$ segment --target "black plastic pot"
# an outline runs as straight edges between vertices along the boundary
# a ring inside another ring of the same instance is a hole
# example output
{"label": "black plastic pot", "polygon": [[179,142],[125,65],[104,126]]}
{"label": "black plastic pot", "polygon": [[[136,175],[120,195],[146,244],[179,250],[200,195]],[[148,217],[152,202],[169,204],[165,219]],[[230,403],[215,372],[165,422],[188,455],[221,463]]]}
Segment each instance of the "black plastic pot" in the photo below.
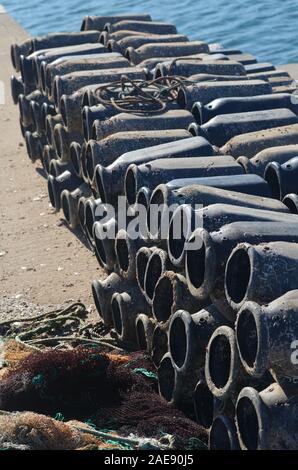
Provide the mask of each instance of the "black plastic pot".
{"label": "black plastic pot", "polygon": [[71,163],[72,162],[61,162],[57,157],[56,159],[52,159],[50,162],[49,169],[49,174],[55,177],[59,176],[60,175],[67,170],[68,171],[73,172],[73,167]]}
{"label": "black plastic pot", "polygon": [[41,84],[43,91],[51,95],[53,90],[52,86],[56,75],[62,76],[63,75],[79,71],[111,69],[125,67],[129,66],[129,61],[117,53],[112,53],[91,54],[87,54],[76,57],[77,56],[67,56],[56,60],[48,64],[42,62],[41,69]]}
{"label": "black plastic pot", "polygon": [[139,64],[143,61],[149,58],[154,57],[167,57],[175,57],[190,56],[195,54],[204,53],[208,53],[209,48],[207,43],[200,41],[187,42],[183,43],[181,42],[173,43],[163,43],[161,35],[160,41],[157,43],[153,43],[145,44],[135,49],[132,47],[128,47],[125,52],[125,56],[131,63],[135,64]]}
{"label": "black plastic pot", "polygon": [[188,412],[193,409],[192,408],[194,392],[189,386],[188,378],[181,372],[176,369],[170,354],[168,351],[162,358],[157,369],[159,394],[170,404],[174,404]]}
{"label": "black plastic pot", "polygon": [[128,36],[118,41],[114,39],[110,39],[107,44],[108,49],[112,51],[116,51],[120,52],[124,55],[127,48],[132,47],[133,49],[137,49],[142,46],[149,43],[152,44],[161,42],[164,43],[173,43],[187,42],[188,40],[187,36],[179,34],[162,35],[156,34],[145,34],[143,35]]}
{"label": "black plastic pot", "polygon": [[174,25],[161,22],[146,21],[138,20],[130,19],[132,20],[126,19],[113,23],[107,22],[104,29],[110,33],[122,30],[131,31],[136,31],[144,33],[153,34],[176,34],[177,30]]}
{"label": "black plastic pot", "polygon": [[44,145],[43,149],[42,158],[42,164],[45,171],[47,175],[50,174],[50,164],[52,160],[56,160],[58,158],[56,153],[54,149],[49,145]]}
{"label": "black plastic pot", "polygon": [[266,305],[262,306],[255,302],[249,301],[244,304],[237,317],[236,326],[237,343],[242,363],[247,373],[254,377],[258,378],[268,369],[271,374],[289,396],[297,395],[298,388],[296,379],[297,375],[297,344],[298,324],[297,319],[298,297],[298,290],[292,290],[277,299]]}
{"label": "black plastic pot", "polygon": [[50,174],[48,177],[48,191],[50,202],[53,207],[57,211],[59,211],[61,207],[61,194],[63,190],[67,189],[68,191],[72,191],[82,184],[82,180],[75,175],[75,174],[68,170],[67,170],[60,174],[59,176],[55,177]]}
{"label": "black plastic pot", "polygon": [[92,283],[92,292],[95,305],[98,313],[100,317],[106,325],[110,327],[113,326],[112,312],[111,307],[111,301],[113,296],[115,292],[121,293],[129,290],[133,287],[134,283],[130,281],[124,279],[116,273],[112,273],[104,280],[94,280]]}
{"label": "black plastic pot", "polygon": [[198,177],[182,178],[171,180],[164,185],[170,190],[176,190],[187,186],[196,185],[200,185],[214,187],[224,189],[228,189],[232,191],[248,194],[259,196],[268,197],[272,196],[270,188],[267,182],[260,176],[253,174],[241,174],[237,175],[214,176]]}
{"label": "black plastic pot", "polygon": [[49,144],[53,147],[57,154],[57,152],[56,145],[54,135],[54,130],[56,125],[58,124],[62,124],[62,119],[61,115],[57,114],[53,115],[47,115],[46,120],[46,125],[45,134],[47,138],[48,144]]}
{"label": "black plastic pot", "polygon": [[113,116],[111,118],[99,123],[96,133],[97,140],[99,140],[117,132],[132,131],[155,130],[180,129],[187,129],[194,119],[190,112],[182,110],[171,110],[171,109],[161,114],[145,115],[145,116],[129,113],[120,113]]}
{"label": "black plastic pot", "polygon": [[229,82],[230,81],[210,82],[200,82],[194,85],[191,85],[181,88],[178,93],[177,100],[181,108],[191,110],[195,102],[199,101],[203,104],[206,104],[215,99],[236,96],[252,96],[272,93],[272,86],[267,82],[259,80],[241,80],[240,76],[239,82],[235,81]]}
{"label": "black plastic pot", "polygon": [[[112,186],[115,197],[117,197],[117,192],[115,195],[115,187],[117,180],[122,192],[123,186],[123,179],[121,186],[120,173],[124,174],[132,159],[134,162],[138,156],[144,155],[149,157],[155,149],[152,147],[161,146],[156,151],[165,150],[168,155],[175,146],[174,142],[188,138],[190,134],[187,130],[179,129],[173,130],[139,131],[120,132],[112,135],[98,142],[94,141],[89,141],[86,155],[89,162],[88,173],[90,180],[94,173],[94,177],[99,193],[105,202],[110,202],[104,195],[104,189],[101,190],[101,181],[100,174],[102,170],[98,169],[97,165],[106,166],[110,168],[104,174],[103,182],[107,182],[108,179],[107,174],[112,174],[114,168],[118,170],[117,175],[115,174],[116,183]],[[164,148],[160,144],[173,144]],[[133,152],[139,149],[143,150],[139,152]]]}
{"label": "black plastic pot", "polygon": [[[117,114],[118,114],[118,110],[113,107],[107,107],[102,104],[99,104],[91,107],[87,106],[83,106],[82,117],[83,131],[86,142],[90,139],[97,140],[97,128],[100,127],[101,123],[106,120]],[[95,122],[99,124],[95,126]]]}
{"label": "black plastic pot", "polygon": [[167,252],[159,248],[155,248],[152,252],[148,260],[146,267],[144,278],[144,294],[147,301],[149,305],[152,305],[156,286],[163,275],[170,267]]}
{"label": "black plastic pot", "polygon": [[40,137],[45,136],[45,130],[43,124],[41,112],[41,105],[35,101],[31,101],[30,104],[31,113],[32,117],[32,122],[35,130]]}
{"label": "black plastic pot", "polygon": [[152,247],[142,246],[138,251],[136,255],[136,279],[141,292],[144,294],[145,280],[145,275],[148,262],[151,255],[156,247]]}
{"label": "black plastic pot", "polygon": [[290,159],[298,155],[298,144],[294,145],[285,145],[273,147],[266,148],[258,153],[254,157],[250,158],[240,156],[237,160],[245,169],[246,173],[250,173],[257,174],[263,177],[267,165],[272,162],[278,162],[280,165],[286,162]]}
{"label": "black plastic pot", "polygon": [[[192,208],[197,209],[208,206],[212,204],[225,204],[279,212],[289,212],[287,207],[279,201],[270,198],[247,194],[229,190],[228,183],[225,189],[210,186],[196,185],[185,186],[179,189],[169,189],[166,184],[159,185],[153,192],[151,196],[147,212],[147,225],[150,239],[157,240],[167,238],[170,220],[174,212],[179,205],[186,204]],[[158,217],[155,215],[160,214]]]}
{"label": "black plastic pot", "polygon": [[142,246],[146,245],[146,241],[143,239],[138,237],[133,239],[128,232],[124,229],[120,229],[116,235],[115,244],[115,248],[117,263],[119,270],[120,274],[124,277],[128,279],[134,279],[136,274],[136,255],[138,251]]}
{"label": "black plastic pot", "polygon": [[[215,397],[220,400],[225,400],[230,399],[234,402],[243,387],[249,384],[250,377],[245,371],[241,363],[237,347],[235,331],[229,326],[225,325],[221,325],[214,330],[209,340],[206,348],[205,369],[205,377],[207,386]],[[262,376],[261,383],[269,384],[272,379],[269,373],[268,376]]]}
{"label": "black plastic pot", "polygon": [[26,147],[28,155],[31,161],[34,162],[38,160],[42,161],[43,149],[44,146],[46,142],[45,138],[41,136],[35,132],[34,133],[27,131],[26,130],[25,137]]}
{"label": "black plastic pot", "polygon": [[154,329],[156,325],[155,320],[149,317],[145,314],[142,313],[137,316],[136,321],[136,338],[139,351],[140,350],[147,351],[150,355],[152,351],[152,341]]}
{"label": "black plastic pot", "polygon": [[[261,209],[237,206],[229,204],[213,204],[200,209],[194,210],[188,206],[182,205],[178,206],[174,213],[170,222],[167,241],[167,248],[170,261],[174,266],[181,267],[184,265],[186,252],[188,245],[188,239],[194,230],[201,227],[210,232],[217,230],[224,225],[234,222],[247,221],[273,221],[278,222],[280,219],[280,213]],[[286,222],[295,222],[296,219],[290,214],[283,214],[283,220]],[[181,223],[184,230],[180,232]],[[194,287],[193,294],[197,293]],[[247,282],[249,275],[247,271]],[[235,282],[240,281],[239,277]],[[237,269],[235,265],[233,269]]]}
{"label": "black plastic pot", "polygon": [[80,144],[84,143],[83,142],[83,137],[81,133],[75,132],[70,132],[66,127],[61,124],[56,124],[54,128],[54,135],[55,148],[58,156],[61,161],[65,162],[70,161],[70,147],[72,142],[74,141]]}
{"label": "black plastic pot", "polygon": [[10,50],[11,60],[12,64],[16,71],[17,72],[21,71],[20,70],[20,60],[21,56],[25,56],[29,55],[32,51],[32,38],[29,38],[24,41],[20,44],[15,44],[17,43],[12,44]]}
{"label": "black plastic pot", "polygon": [[298,194],[292,193],[290,194],[289,194],[284,197],[282,202],[289,208],[290,212],[294,214],[298,214]]}
{"label": "black plastic pot", "polygon": [[113,24],[124,20],[129,20],[134,21],[132,20],[147,21],[152,21],[151,15],[147,14],[121,14],[123,15],[109,16],[84,16],[81,27],[81,31],[95,30],[102,31],[107,23]]}
{"label": "black plastic pot", "polygon": [[152,340],[152,348],[151,357],[152,361],[157,369],[164,355],[167,353],[168,349],[168,340],[167,329],[164,325],[157,323],[154,329]]}
{"label": "black plastic pot", "polygon": [[193,297],[188,290],[187,283],[185,277],[181,274],[176,273],[172,271],[166,271],[160,278],[155,287],[152,307],[153,315],[158,322],[168,325],[171,317],[177,310],[184,309],[191,313],[194,313],[208,305],[208,300],[204,299],[201,300]]}
{"label": "black plastic pot", "polygon": [[225,114],[238,113],[243,113],[264,110],[269,110],[281,108],[285,108],[289,109],[296,114],[298,113],[298,104],[293,99],[293,95],[289,93],[285,93],[283,94],[273,94],[245,97],[238,97],[218,98],[204,105],[200,102],[194,103],[192,111],[197,123],[200,125],[204,124],[216,116]]}
{"label": "black plastic pot", "polygon": [[40,92],[40,91],[36,90],[26,96],[22,94],[18,96],[18,101],[21,123],[26,127],[34,123],[32,121],[32,116],[30,107],[30,103],[31,101],[35,101],[38,103],[42,103],[44,100],[44,98]]}
{"label": "black plastic pot", "polygon": [[183,58],[172,60],[168,62],[163,62],[157,65],[155,71],[155,79],[161,76],[174,75],[181,75],[187,77],[189,77],[195,74],[231,75],[246,76],[244,66],[234,61],[216,61],[212,56],[208,61],[193,59],[183,60]]}
{"label": "black plastic pot", "polygon": [[272,383],[270,386],[260,392],[251,387],[244,388],[239,395],[236,407],[236,423],[241,449],[246,450],[297,450],[298,440],[296,428],[298,417],[298,407],[297,398],[289,399],[278,384]]}
{"label": "black plastic pot", "polygon": [[287,194],[292,193],[298,193],[298,158],[297,156],[293,158],[282,164],[276,162],[272,162],[268,164],[265,170],[264,177],[268,183],[271,189],[273,197],[282,200]]}
{"label": "black plastic pot", "polygon": [[168,336],[169,340],[169,351],[176,369],[183,373],[188,382],[188,386],[193,391],[200,377],[202,368],[204,367],[207,344],[212,334],[218,326],[226,323],[225,319],[219,313],[214,305],[209,305],[197,313],[191,314],[184,310],[179,310],[171,317]]}
{"label": "black plastic pot", "polygon": [[215,418],[212,424],[211,428],[209,432],[209,439],[208,444],[209,450],[216,450],[231,451],[240,449],[237,433],[236,427],[234,421],[224,415],[220,415]]}
{"label": "black plastic pot", "polygon": [[190,242],[196,242],[195,249],[187,249],[185,263],[187,280],[191,292],[200,298],[209,296],[218,309],[223,314],[232,322],[235,318],[235,313],[229,305],[225,296],[224,286],[225,270],[226,263],[233,249],[239,243],[244,242],[255,244],[278,241],[293,242],[297,242],[298,238],[297,223],[295,222],[296,216],[292,214],[293,220],[292,224],[288,220],[284,221],[282,212],[280,216],[279,222],[236,222],[223,226],[217,231],[209,233],[206,229],[196,229],[190,238]]}
{"label": "black plastic pot", "polygon": [[85,182],[78,187],[72,191],[67,190],[63,190],[61,194],[61,209],[62,207],[64,217],[68,225],[71,229],[75,229],[79,224],[78,211],[78,203],[81,197],[91,197],[91,189]]}
{"label": "black plastic pot", "polygon": [[[213,155],[213,149],[206,139],[199,137],[191,137],[189,133],[183,135],[183,133],[188,131],[182,131],[180,140],[173,138],[171,142],[160,144],[123,154],[119,157],[110,165],[105,168],[102,166],[97,166],[95,170],[95,178],[98,191],[103,201],[109,202],[116,196],[122,192],[123,188],[125,174],[129,165],[134,163],[139,165],[150,161],[164,158],[194,157],[205,155]],[[174,131],[167,131],[172,133]]]}
{"label": "black plastic pot", "polygon": [[194,409],[196,422],[200,425],[207,429],[211,428],[211,426],[215,418],[220,415],[221,415],[224,411],[225,415],[234,416],[234,408],[231,401],[226,401],[220,400],[213,396],[213,395],[209,389],[204,378],[201,378],[198,382],[195,388],[194,393]]}
{"label": "black plastic pot", "polygon": [[136,320],[139,313],[149,311],[145,300],[143,296],[136,286],[130,293],[126,292],[119,293],[115,293],[112,298],[111,303],[113,322],[117,338],[122,343],[127,343],[129,347],[131,345],[135,346],[137,343],[136,324]]}
{"label": "black plastic pot", "polygon": [[177,377],[177,372],[174,367],[170,353],[167,352],[161,359],[157,369],[158,379],[158,385],[159,393],[166,401],[170,403],[174,401],[175,393],[175,388]]}
{"label": "black plastic pot", "polygon": [[245,66],[246,73],[249,74],[261,72],[264,72],[276,70],[274,66],[270,63],[269,63],[263,62],[265,63],[261,63],[249,64]]}
{"label": "black plastic pot", "polygon": [[226,264],[225,279],[225,290],[228,301],[232,308],[236,310],[240,309],[244,303],[250,300],[263,305],[279,297],[289,291],[294,289],[298,289],[298,245],[295,243],[279,242],[274,242],[257,245],[253,245],[246,243],[239,244],[232,252]]}
{"label": "black plastic pot", "polygon": [[84,231],[87,239],[92,246],[93,244],[93,226],[96,221],[100,221],[104,216],[105,212],[105,208],[102,207],[102,203],[100,199],[96,199],[93,197],[87,199],[84,205],[84,220],[85,222],[84,227]]}
{"label": "black plastic pot", "polygon": [[23,81],[21,76],[17,77],[13,75],[12,74],[10,81],[11,89],[11,93],[12,99],[15,105],[18,104],[18,99],[21,94],[24,94],[24,86]]}
{"label": "black plastic pot", "polygon": [[93,232],[94,248],[96,257],[100,265],[110,273],[115,267],[116,260],[115,243],[115,239],[117,232],[117,222],[115,218],[113,218],[103,223],[97,220],[93,225]]}
{"label": "black plastic pot", "polygon": [[72,163],[75,174],[79,177],[82,177],[81,163],[81,159],[82,147],[86,145],[85,142],[81,145],[77,142],[73,141],[70,145],[69,151],[70,157],[70,162]]}
{"label": "black plastic pot", "polygon": [[124,75],[132,79],[136,79],[145,78],[144,72],[139,68],[127,66],[119,68],[113,68],[109,69],[80,71],[69,73],[65,75],[56,76],[53,83],[53,99],[57,110],[61,99],[62,95],[70,95],[82,88],[91,85],[99,85],[119,81],[123,75]]}
{"label": "black plastic pot", "polygon": [[203,136],[214,145],[220,147],[233,137],[251,132],[274,128],[280,126],[284,126],[298,123],[298,116],[288,109],[270,109],[268,110],[263,110],[219,115],[214,117],[205,124],[201,125],[193,125],[193,134]]}
{"label": "black plastic pot", "polygon": [[151,190],[155,189],[159,184],[169,182],[177,177],[184,178],[206,177],[232,175],[236,175],[243,174],[243,168],[237,163],[233,157],[225,156],[207,156],[203,157],[183,158],[168,159],[160,159],[139,165],[132,164],[128,168],[126,173],[124,187],[127,200],[130,205],[136,203],[136,196],[139,189],[144,186]]}
{"label": "black plastic pot", "polygon": [[253,132],[236,136],[226,143],[220,150],[223,154],[233,155],[235,158],[244,155],[248,158],[252,158],[258,153],[267,148],[285,145],[298,145],[298,127],[297,123],[292,125],[279,127],[262,131]]}

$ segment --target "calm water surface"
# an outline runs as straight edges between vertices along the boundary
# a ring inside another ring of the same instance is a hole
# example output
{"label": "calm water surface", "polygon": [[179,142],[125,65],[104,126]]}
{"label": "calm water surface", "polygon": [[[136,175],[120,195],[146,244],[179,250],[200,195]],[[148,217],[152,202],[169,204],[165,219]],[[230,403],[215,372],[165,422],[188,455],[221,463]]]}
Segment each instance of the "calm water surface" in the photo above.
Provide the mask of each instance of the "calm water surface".
{"label": "calm water surface", "polygon": [[175,23],[179,32],[188,34],[191,39],[201,39],[211,42],[219,42],[228,47],[238,48],[245,52],[249,52],[257,56],[260,61],[270,61],[276,64],[298,62],[298,36],[297,32],[298,18],[298,0],[199,0],[195,1],[185,0],[145,0],[141,2],[137,0],[104,1],[100,0],[50,0],[46,1],[36,0],[0,0],[0,1],[19,23],[33,35],[43,34],[52,31],[64,31],[79,30],[82,17],[87,14],[104,15],[119,13],[136,12],[149,12],[156,19]]}

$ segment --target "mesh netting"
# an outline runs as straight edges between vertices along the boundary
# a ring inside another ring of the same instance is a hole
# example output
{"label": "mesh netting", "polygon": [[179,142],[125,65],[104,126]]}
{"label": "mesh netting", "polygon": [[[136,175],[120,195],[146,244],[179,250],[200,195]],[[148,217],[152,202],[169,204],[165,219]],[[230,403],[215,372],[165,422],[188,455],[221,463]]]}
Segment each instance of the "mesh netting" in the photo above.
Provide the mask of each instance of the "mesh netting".
{"label": "mesh netting", "polygon": [[0,409],[19,411],[27,410],[50,415],[59,419],[78,419],[90,423],[98,429],[106,429],[116,431],[124,437],[132,433],[139,436],[159,438],[165,434],[175,435],[178,448],[183,448],[185,442],[194,437],[206,442],[206,431],[185,416],[157,394],[157,383],[155,371],[149,359],[142,354],[136,353],[129,356],[103,355],[93,348],[77,348],[69,351],[59,350],[50,350],[33,353],[8,370],[0,382]]}

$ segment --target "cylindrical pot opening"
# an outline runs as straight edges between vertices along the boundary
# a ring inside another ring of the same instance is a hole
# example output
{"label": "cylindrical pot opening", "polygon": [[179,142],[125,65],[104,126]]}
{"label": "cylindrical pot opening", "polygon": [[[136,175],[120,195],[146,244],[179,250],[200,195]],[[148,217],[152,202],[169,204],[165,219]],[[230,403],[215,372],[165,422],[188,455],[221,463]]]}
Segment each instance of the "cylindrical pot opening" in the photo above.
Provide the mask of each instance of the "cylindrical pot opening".
{"label": "cylindrical pot opening", "polygon": [[233,450],[238,449],[236,431],[234,428],[234,424],[227,418],[223,416],[218,416],[214,421],[210,430],[209,437],[209,450]]}
{"label": "cylindrical pot opening", "polygon": [[128,271],[130,262],[130,258],[128,244],[128,240],[125,238],[116,238],[115,245],[115,250],[119,266],[122,271],[126,273]]}
{"label": "cylindrical pot opening", "polygon": [[200,381],[197,385],[194,394],[194,406],[196,421],[205,428],[209,429],[212,424],[213,420],[214,408],[214,399],[213,395],[204,381]]}
{"label": "cylindrical pot opening", "polygon": [[61,205],[64,217],[68,224],[72,223],[71,222],[70,210],[69,192],[67,191],[63,191],[61,195]]}
{"label": "cylindrical pot opening", "polygon": [[186,359],[187,353],[187,333],[184,321],[179,315],[172,320],[170,327],[169,334],[169,350],[171,354],[173,360],[177,367],[181,368],[184,364]]}
{"label": "cylindrical pot opening", "polygon": [[125,192],[127,200],[129,205],[133,205],[136,201],[137,188],[137,184],[135,172],[133,168],[129,168],[126,173],[125,180]]}
{"label": "cylindrical pot opening", "polygon": [[136,330],[137,342],[140,350],[148,350],[147,338],[146,337],[145,327],[144,323],[141,318],[138,318],[136,322]]}
{"label": "cylindrical pot opening", "polygon": [[76,142],[72,142],[70,146],[70,160],[73,166],[75,172],[77,176],[80,176],[80,162],[81,150],[81,146]]}
{"label": "cylindrical pot opening", "polygon": [[247,250],[242,248],[239,248],[233,252],[228,261],[226,266],[225,281],[226,292],[228,297],[233,303],[238,304],[242,302],[246,295],[251,275],[251,262],[249,254]]}
{"label": "cylindrical pot opening", "polygon": [[159,393],[166,401],[170,402],[172,399],[175,386],[175,371],[170,357],[166,356],[161,360],[158,370],[158,379]]}
{"label": "cylindrical pot opening", "polygon": [[153,310],[155,318],[160,322],[166,322],[170,317],[172,313],[173,301],[174,301],[172,280],[165,276],[162,276],[159,280],[156,286],[153,301]]}
{"label": "cylindrical pot opening", "polygon": [[[162,208],[165,204],[164,195],[163,191],[159,187],[153,191],[148,208],[147,213],[147,224],[148,230],[152,237],[157,237],[160,232],[162,217]],[[158,213],[157,218],[155,217]]]}
{"label": "cylindrical pot opening", "polygon": [[140,249],[137,254],[136,259],[136,275],[139,286],[142,291],[144,291],[145,273],[149,258],[152,252],[148,249]]}
{"label": "cylindrical pot opening", "polygon": [[186,273],[188,282],[195,290],[200,288],[203,284],[205,279],[206,265],[206,252],[207,248],[203,240],[197,241],[199,236],[200,235],[194,234],[189,238],[189,244],[199,243],[200,247],[196,249],[187,250],[186,255],[185,268],[186,266]]}
{"label": "cylindrical pot opening", "polygon": [[120,303],[117,295],[113,297],[111,304],[112,313],[113,321],[114,326],[117,333],[120,337],[122,335],[123,327],[121,309]]}
{"label": "cylindrical pot opening", "polygon": [[168,341],[167,332],[161,328],[158,324],[154,330],[152,340],[152,352],[151,354],[152,360],[155,366],[158,367],[161,361],[162,357],[166,354],[168,347]]}
{"label": "cylindrical pot opening", "polygon": [[208,362],[206,366],[209,370],[209,375],[211,380],[217,389],[221,389],[225,387],[229,380],[231,368],[231,346],[228,337],[222,334],[215,336],[209,344],[209,355]]}
{"label": "cylindrical pot opening", "polygon": [[279,199],[279,201],[282,197],[279,178],[278,169],[275,164],[269,164],[266,168],[264,176],[265,179],[268,183],[270,187],[272,194],[273,198]]}
{"label": "cylindrical pot opening", "polygon": [[170,222],[168,238],[168,251],[171,262],[178,267],[182,263],[184,256],[184,251],[186,239],[189,237],[191,228],[191,214],[185,206],[181,206],[176,209]]}
{"label": "cylindrical pot opening", "polygon": [[245,308],[239,313],[237,320],[236,329],[237,344],[240,356],[243,362],[248,368],[253,369],[256,364],[258,350],[259,348],[259,334],[257,325],[253,313],[249,309]]}
{"label": "cylindrical pot opening", "polygon": [[148,262],[146,270],[145,279],[145,288],[144,288],[146,295],[151,302],[154,295],[154,290],[158,281],[160,278],[164,270],[164,264],[163,253],[160,253],[158,249],[157,251],[152,254]]}
{"label": "cylindrical pot opening", "polygon": [[239,434],[240,438],[246,449],[251,450],[257,450],[259,441],[259,433],[260,429],[258,415],[255,405],[251,399],[247,396],[243,396],[238,400],[236,408],[236,416]]}

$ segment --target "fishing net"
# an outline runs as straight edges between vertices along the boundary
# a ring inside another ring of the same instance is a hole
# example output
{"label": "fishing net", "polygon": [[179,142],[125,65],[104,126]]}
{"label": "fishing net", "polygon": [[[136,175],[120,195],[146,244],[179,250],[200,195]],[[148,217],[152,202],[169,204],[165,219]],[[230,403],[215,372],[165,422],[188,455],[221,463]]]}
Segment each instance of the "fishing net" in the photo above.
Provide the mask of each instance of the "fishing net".
{"label": "fishing net", "polygon": [[120,367],[94,349],[79,347],[69,351],[49,350],[41,352],[34,352],[29,356],[7,371],[0,382],[0,408],[13,411],[31,410],[53,415],[59,411],[66,417],[84,418],[101,406],[114,405],[121,401],[121,391],[126,391],[133,387],[138,387],[147,391],[150,386],[144,377],[130,372],[128,368]]}
{"label": "fishing net", "polygon": [[174,435],[175,448],[183,448],[191,438],[198,438],[202,443],[207,441],[206,431],[186,417],[182,413],[162,399],[157,393],[157,378],[152,365],[147,357],[139,353],[123,356],[116,356],[115,354],[103,355],[95,348],[78,347],[72,350],[47,350],[40,352],[34,352],[8,369],[0,381],[0,410],[28,410],[50,415],[58,420],[78,419],[92,425],[97,430],[104,430],[124,436],[128,436],[133,433],[141,437],[160,439],[166,434]]}
{"label": "fishing net", "polygon": [[[108,449],[119,448],[119,444],[115,444],[107,443],[91,434],[92,430],[90,427],[83,423],[72,421],[67,423],[39,414],[31,412],[14,413],[0,414],[0,449],[29,450],[69,450],[80,449],[85,450],[101,448],[102,449]],[[84,427],[84,433],[77,429],[76,426],[80,426]]]}

